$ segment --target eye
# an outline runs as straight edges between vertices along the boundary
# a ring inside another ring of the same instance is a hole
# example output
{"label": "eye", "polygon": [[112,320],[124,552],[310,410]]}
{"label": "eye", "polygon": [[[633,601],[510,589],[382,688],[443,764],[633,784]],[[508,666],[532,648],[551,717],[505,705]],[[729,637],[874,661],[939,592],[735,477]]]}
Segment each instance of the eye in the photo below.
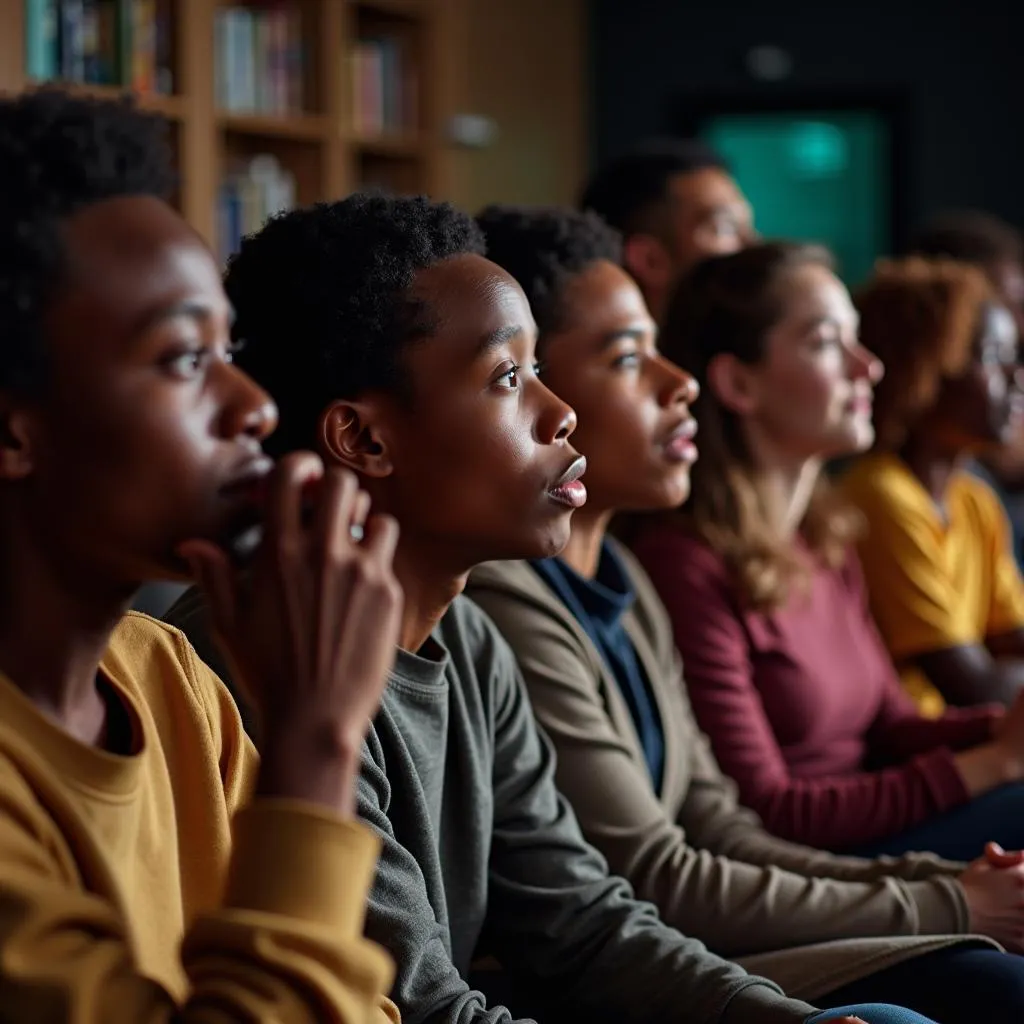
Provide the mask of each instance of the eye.
{"label": "eye", "polygon": [[624,353],[615,358],[612,364],[614,368],[635,368],[639,366],[641,361],[641,357],[640,352],[630,352]]}
{"label": "eye", "polygon": [[162,366],[171,374],[182,379],[190,379],[198,375],[204,368],[209,361],[210,355],[208,349],[192,349],[187,351],[180,351],[169,356],[162,360]]}
{"label": "eye", "polygon": [[498,387],[508,390],[514,390],[519,388],[519,374],[522,368],[518,365],[514,365],[496,378],[495,383]]}

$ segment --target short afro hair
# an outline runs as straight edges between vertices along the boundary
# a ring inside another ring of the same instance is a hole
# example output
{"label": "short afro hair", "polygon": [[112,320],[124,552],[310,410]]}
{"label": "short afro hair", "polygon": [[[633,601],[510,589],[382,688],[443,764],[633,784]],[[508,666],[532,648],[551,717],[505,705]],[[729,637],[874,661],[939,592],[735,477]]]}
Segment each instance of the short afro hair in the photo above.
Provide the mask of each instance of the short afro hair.
{"label": "short afro hair", "polygon": [[1003,261],[1024,262],[1024,239],[1014,227],[995,216],[980,210],[960,210],[938,214],[925,224],[912,243],[911,252],[926,257],[951,259],[984,267]]}
{"label": "short afro hair", "polygon": [[378,390],[412,398],[399,358],[405,346],[434,332],[438,326],[429,309],[410,294],[416,272],[460,254],[483,254],[484,238],[472,218],[449,204],[432,202],[425,197],[396,197],[375,193],[359,193],[342,200],[290,211],[271,219],[259,232],[246,238],[228,266],[224,287],[236,310],[235,337],[245,342],[235,361],[271,394],[278,406],[281,425],[268,440],[267,449],[274,455],[314,445],[318,417],[331,402]]}
{"label": "short afro hair", "polygon": [[660,139],[645,142],[606,164],[590,179],[581,197],[580,208],[594,211],[626,237],[643,232],[655,232],[661,213],[660,207],[667,201],[669,184],[673,178],[710,168],[725,171],[729,169],[724,159],[708,145],[697,139]]}
{"label": "short afro hair", "polygon": [[581,212],[567,208],[514,206],[497,204],[486,207],[476,219],[486,238],[488,258],[506,270],[523,288],[538,326],[541,339],[549,332],[560,328],[563,323],[562,290],[568,281],[594,263],[602,260],[620,264],[622,256],[621,235],[592,212]]}
{"label": "short afro hair", "polygon": [[106,199],[125,196],[154,196],[165,200],[173,192],[174,180],[166,123],[158,117],[138,111],[129,100],[111,101],[75,96],[56,88],[44,88],[0,101],[0,323],[3,335],[0,363],[0,388],[25,396],[37,395],[44,386],[47,366],[43,327],[46,311],[67,270],[62,223],[83,208]]}
{"label": "short afro hair", "polygon": [[874,416],[877,450],[896,451],[935,403],[944,380],[958,377],[970,362],[983,312],[995,297],[981,269],[966,263],[940,259],[916,257],[879,261],[872,278],[853,296],[860,315],[860,341],[882,361],[886,373],[875,389]]}

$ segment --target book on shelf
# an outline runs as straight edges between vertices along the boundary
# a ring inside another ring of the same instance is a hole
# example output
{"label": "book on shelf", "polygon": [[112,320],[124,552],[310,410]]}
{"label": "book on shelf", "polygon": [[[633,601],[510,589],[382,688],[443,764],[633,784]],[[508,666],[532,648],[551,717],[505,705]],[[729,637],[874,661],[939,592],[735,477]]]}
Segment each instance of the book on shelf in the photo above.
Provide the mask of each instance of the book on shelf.
{"label": "book on shelf", "polygon": [[296,184],[294,176],[280,165],[276,157],[270,154],[261,154],[234,165],[221,184],[217,202],[217,223],[218,251],[223,261],[237,251],[244,237],[259,230],[271,216],[295,207],[296,201]]}
{"label": "book on shelf", "polygon": [[307,63],[302,32],[301,10],[293,6],[274,6],[258,8],[231,6],[217,10],[215,26],[215,59],[217,100],[220,108],[226,112],[283,115],[302,111],[304,106],[304,77]]}
{"label": "book on shelf", "polygon": [[352,126],[357,135],[369,138],[390,135],[405,135],[415,132],[418,124],[418,79],[406,46],[402,40],[393,37],[369,38],[359,40],[354,46],[351,59],[352,73],[351,93],[352,99]]}
{"label": "book on shelf", "polygon": [[141,93],[171,94],[174,90],[172,0],[23,0],[25,7],[25,57],[28,77],[38,81],[62,80],[75,83],[121,87]]}

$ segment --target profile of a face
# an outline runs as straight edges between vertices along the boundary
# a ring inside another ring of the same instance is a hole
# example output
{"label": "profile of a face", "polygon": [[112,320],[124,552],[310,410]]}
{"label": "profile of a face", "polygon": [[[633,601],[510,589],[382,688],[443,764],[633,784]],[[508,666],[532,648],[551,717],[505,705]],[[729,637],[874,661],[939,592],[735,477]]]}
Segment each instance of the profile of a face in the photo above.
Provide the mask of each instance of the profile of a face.
{"label": "profile of a face", "polygon": [[858,340],[858,315],[843,283],[827,267],[811,263],[792,269],[778,283],[777,301],[780,315],[764,336],[761,359],[751,365],[727,354],[714,357],[708,366],[708,381],[717,400],[738,417],[754,447],[767,448],[786,457],[831,459],[864,451],[873,444],[872,390],[883,374],[882,364]]}
{"label": "profile of a face", "polygon": [[930,419],[933,431],[952,447],[979,450],[1013,441],[1024,426],[1024,390],[1020,362],[1018,330],[1012,313],[1002,304],[988,303],[982,309],[969,360],[960,375],[944,381]]}

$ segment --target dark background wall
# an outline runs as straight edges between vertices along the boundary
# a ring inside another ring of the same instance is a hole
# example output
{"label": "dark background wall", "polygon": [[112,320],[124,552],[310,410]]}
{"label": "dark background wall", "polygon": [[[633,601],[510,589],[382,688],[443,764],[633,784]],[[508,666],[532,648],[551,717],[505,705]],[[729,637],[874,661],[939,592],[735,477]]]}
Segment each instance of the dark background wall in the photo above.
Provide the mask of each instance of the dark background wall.
{"label": "dark background wall", "polygon": [[[1024,228],[1024,4],[1019,0],[868,0],[821,0],[815,4],[764,0],[591,0],[592,74],[592,160],[602,160],[642,137],[681,128],[681,111],[698,103],[786,100],[797,104],[817,99],[882,99],[899,111],[898,215],[894,229],[900,242],[910,226],[931,211],[949,206],[983,206]],[[793,58],[792,74],[782,83],[756,82],[745,69],[745,56],[752,47],[767,44],[784,48]]]}

